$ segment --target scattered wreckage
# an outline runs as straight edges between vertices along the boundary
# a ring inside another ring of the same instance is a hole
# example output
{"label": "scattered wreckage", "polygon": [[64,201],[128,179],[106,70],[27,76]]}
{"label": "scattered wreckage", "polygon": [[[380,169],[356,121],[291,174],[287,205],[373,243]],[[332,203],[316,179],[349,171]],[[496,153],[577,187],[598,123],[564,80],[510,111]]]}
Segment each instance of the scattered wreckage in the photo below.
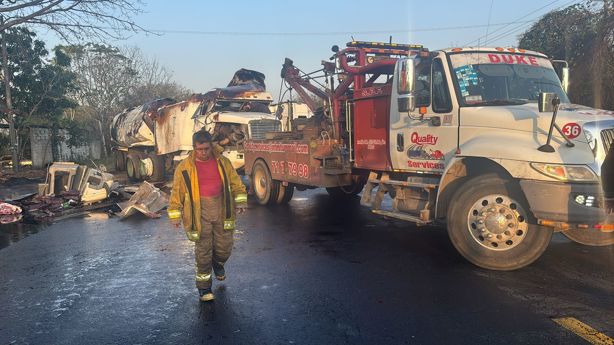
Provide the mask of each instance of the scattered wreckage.
{"label": "scattered wreckage", "polygon": [[38,183],[38,192],[25,195],[0,203],[0,224],[7,224],[22,221],[30,223],[37,223],[55,221],[72,217],[87,215],[91,210],[101,210],[105,209],[114,214],[118,214],[122,219],[138,212],[150,218],[159,218],[158,212],[165,208],[168,203],[168,195],[150,183],[145,182],[139,186],[122,186],[115,179],[114,175],[106,172],[105,167],[93,168],[71,162],[56,162],[48,167],[45,183]]}

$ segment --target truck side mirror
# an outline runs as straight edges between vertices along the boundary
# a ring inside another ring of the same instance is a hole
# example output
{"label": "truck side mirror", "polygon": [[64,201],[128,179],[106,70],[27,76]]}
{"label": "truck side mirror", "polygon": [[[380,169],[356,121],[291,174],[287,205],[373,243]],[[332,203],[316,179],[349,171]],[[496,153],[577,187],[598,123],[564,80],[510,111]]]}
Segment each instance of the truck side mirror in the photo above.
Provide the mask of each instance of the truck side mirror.
{"label": "truck side mirror", "polygon": [[554,111],[554,107],[552,101],[556,96],[556,94],[554,93],[541,92],[539,93],[538,102],[538,106],[539,112],[552,112]]}
{"label": "truck side mirror", "polygon": [[568,93],[569,81],[569,69],[568,62],[564,60],[551,60],[554,66],[555,65],[562,65],[562,67],[560,67],[560,74],[557,73],[561,82],[562,87],[565,93]]}
{"label": "truck side mirror", "polygon": [[416,102],[414,93],[415,89],[416,74],[415,71],[415,60],[413,56],[409,58],[402,58],[397,61],[396,69],[398,101],[398,108],[400,112],[413,112],[415,109],[415,102]]}
{"label": "truck side mirror", "polygon": [[562,70],[562,81],[561,79],[563,90],[566,92],[564,93],[568,93],[569,81],[569,69],[568,67],[564,67]]}
{"label": "truck side mirror", "polygon": [[412,112],[416,109],[415,102],[415,96],[412,94],[400,94],[397,99],[398,103],[398,108],[399,112]]}

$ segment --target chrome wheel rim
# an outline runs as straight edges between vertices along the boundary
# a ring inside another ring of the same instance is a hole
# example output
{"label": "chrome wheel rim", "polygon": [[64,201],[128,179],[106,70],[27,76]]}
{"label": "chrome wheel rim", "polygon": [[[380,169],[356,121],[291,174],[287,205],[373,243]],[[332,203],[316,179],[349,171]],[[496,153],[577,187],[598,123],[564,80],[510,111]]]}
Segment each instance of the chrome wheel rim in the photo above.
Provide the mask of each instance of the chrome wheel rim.
{"label": "chrome wheel rim", "polygon": [[526,238],[528,227],[527,218],[527,214],[520,204],[516,201],[508,196],[497,194],[493,194],[479,198],[471,207],[468,212],[467,221],[468,230],[474,240],[482,246],[490,250],[499,251],[504,251],[509,250],[517,246]]}
{"label": "chrome wheel rim", "polygon": [[254,172],[254,181],[253,179],[255,193],[259,200],[264,200],[267,190],[267,180],[264,172],[262,168],[261,167],[257,167]]}

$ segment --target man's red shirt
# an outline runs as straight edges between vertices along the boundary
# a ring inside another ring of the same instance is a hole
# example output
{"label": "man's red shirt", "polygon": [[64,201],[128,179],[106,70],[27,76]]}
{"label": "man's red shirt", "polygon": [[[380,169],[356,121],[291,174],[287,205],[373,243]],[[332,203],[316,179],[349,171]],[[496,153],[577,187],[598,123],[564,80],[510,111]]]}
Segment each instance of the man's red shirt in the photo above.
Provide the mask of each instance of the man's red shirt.
{"label": "man's red shirt", "polygon": [[222,180],[217,166],[217,162],[214,158],[203,161],[195,160],[199,185],[200,196],[206,197],[217,196],[221,194],[222,190]]}

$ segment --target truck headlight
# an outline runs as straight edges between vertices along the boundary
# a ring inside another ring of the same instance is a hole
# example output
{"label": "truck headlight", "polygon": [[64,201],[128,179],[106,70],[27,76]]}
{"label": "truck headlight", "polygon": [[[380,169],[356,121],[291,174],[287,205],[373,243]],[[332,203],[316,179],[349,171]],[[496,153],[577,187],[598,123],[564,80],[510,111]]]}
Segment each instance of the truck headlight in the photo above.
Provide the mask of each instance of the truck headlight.
{"label": "truck headlight", "polygon": [[578,165],[566,165],[543,163],[530,163],[531,167],[537,171],[547,176],[563,181],[593,182],[597,182],[597,178],[594,172],[586,166]]}

